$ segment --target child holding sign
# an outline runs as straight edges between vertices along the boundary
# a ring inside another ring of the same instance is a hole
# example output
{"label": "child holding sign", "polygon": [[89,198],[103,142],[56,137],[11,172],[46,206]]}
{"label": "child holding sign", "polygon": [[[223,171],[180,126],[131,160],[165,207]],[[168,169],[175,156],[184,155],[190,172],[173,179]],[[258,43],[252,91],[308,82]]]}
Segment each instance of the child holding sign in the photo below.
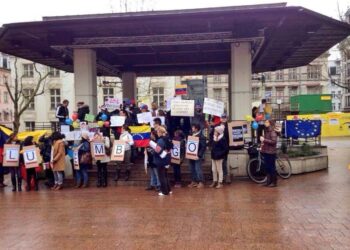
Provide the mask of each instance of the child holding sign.
{"label": "child holding sign", "polygon": [[[12,191],[15,192],[18,190],[20,193],[22,190],[22,180],[21,169],[18,161],[17,166],[8,167],[10,168],[12,187]],[[6,142],[6,144],[19,145],[21,144],[14,133],[10,135],[10,136]],[[18,155],[19,157],[19,153],[18,151]],[[4,153],[6,153],[5,151]]]}
{"label": "child holding sign", "polygon": [[[35,191],[38,191],[38,180],[35,168],[27,168],[26,166],[26,171],[27,179],[26,177],[27,184],[26,191],[30,191],[31,189],[31,180],[33,179],[35,187]],[[28,158],[28,160],[34,159],[36,157],[36,153],[32,152],[29,153],[24,150],[23,149],[21,155],[24,163],[26,162],[26,158]],[[31,146],[35,145],[33,141],[33,136],[27,136],[23,142],[23,147]],[[30,156],[32,158],[27,157],[26,155]]]}

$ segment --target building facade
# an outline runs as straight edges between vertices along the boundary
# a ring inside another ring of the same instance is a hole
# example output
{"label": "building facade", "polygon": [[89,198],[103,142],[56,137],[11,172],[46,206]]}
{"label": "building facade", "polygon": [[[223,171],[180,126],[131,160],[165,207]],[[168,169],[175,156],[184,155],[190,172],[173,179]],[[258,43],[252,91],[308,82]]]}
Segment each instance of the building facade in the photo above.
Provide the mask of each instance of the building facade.
{"label": "building facade", "polygon": [[329,63],[329,68],[328,73],[329,71],[329,76],[328,93],[333,95],[332,96],[332,109],[334,112],[338,112],[342,110],[342,101],[344,92],[344,88],[339,87],[337,84],[340,84],[341,80],[341,62],[340,58],[335,60],[331,60],[327,63]]}
{"label": "building facade", "polygon": [[8,127],[12,127],[13,115],[13,104],[8,91],[5,84],[11,82],[10,58],[9,56],[0,52],[0,124],[4,125]]}

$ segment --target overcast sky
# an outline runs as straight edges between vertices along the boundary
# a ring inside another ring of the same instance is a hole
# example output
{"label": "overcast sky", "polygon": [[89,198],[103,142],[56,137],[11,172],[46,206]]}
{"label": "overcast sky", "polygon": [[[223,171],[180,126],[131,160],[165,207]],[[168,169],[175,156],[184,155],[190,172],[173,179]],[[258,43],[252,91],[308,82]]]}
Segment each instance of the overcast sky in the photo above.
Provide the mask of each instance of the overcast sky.
{"label": "overcast sky", "polygon": [[[120,2],[125,0],[29,0],[1,0],[1,5],[0,25],[5,23],[29,21],[40,20],[42,16],[68,15],[81,14],[106,13],[113,11],[117,13],[120,9]],[[282,2],[284,1],[268,0],[128,0],[131,3],[130,8],[136,8],[136,2],[140,2],[144,1],[150,3],[147,7],[156,10],[175,9],[198,8],[254,4],[269,3],[273,3]],[[340,9],[344,12],[350,5],[350,0],[288,0],[287,2],[289,6],[302,6],[332,17],[338,18],[337,3],[339,3]]]}

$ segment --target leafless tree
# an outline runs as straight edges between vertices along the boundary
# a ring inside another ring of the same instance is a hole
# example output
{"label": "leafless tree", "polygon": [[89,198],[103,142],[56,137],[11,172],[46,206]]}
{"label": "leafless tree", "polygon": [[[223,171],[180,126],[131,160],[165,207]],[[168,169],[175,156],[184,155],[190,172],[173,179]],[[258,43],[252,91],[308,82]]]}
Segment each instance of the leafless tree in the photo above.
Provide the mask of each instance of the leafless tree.
{"label": "leafless tree", "polygon": [[20,123],[20,119],[24,112],[28,109],[29,105],[33,102],[35,97],[41,95],[45,93],[46,85],[46,80],[50,74],[49,70],[44,74],[38,70],[37,66],[34,62],[33,67],[36,75],[35,82],[33,86],[33,91],[29,92],[24,91],[26,88],[23,83],[23,76],[19,76],[17,65],[18,58],[16,56],[14,59],[14,77],[13,81],[7,81],[4,83],[7,90],[12,101],[14,109],[13,127],[13,131],[16,135],[19,131]]}

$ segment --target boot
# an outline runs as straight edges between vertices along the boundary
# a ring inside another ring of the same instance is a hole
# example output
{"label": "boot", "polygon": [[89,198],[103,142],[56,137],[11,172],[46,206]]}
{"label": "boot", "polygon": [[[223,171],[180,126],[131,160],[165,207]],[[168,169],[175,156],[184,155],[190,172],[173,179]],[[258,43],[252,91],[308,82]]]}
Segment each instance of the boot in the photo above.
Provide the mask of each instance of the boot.
{"label": "boot", "polygon": [[214,182],[208,187],[213,188],[217,185],[217,182]]}
{"label": "boot", "polygon": [[218,189],[222,188],[223,186],[221,182],[220,181],[216,187]]}
{"label": "boot", "polygon": [[193,181],[187,186],[190,188],[197,187],[197,183]]}
{"label": "boot", "polygon": [[277,185],[277,175],[275,175],[271,178],[272,180],[270,184],[269,187],[276,187]]}
{"label": "boot", "polygon": [[19,177],[17,181],[19,182],[17,182],[18,186],[18,191],[21,192],[22,190],[22,178]]}
{"label": "boot", "polygon": [[262,186],[269,186],[272,182],[271,175],[269,174],[267,174],[267,180],[265,184]]}
{"label": "boot", "polygon": [[82,186],[81,182],[77,182],[75,186],[75,188],[80,188]]}
{"label": "boot", "polygon": [[131,174],[130,170],[126,170],[126,174],[125,172],[126,176],[125,177],[125,181],[128,181],[130,177],[130,172]]}
{"label": "boot", "polygon": [[7,186],[8,185],[4,184],[4,175],[2,174],[0,174],[0,188],[3,188]]}
{"label": "boot", "polygon": [[38,184],[38,180],[35,180],[35,186],[34,190],[37,191],[39,190]]}
{"label": "boot", "polygon": [[107,170],[103,172],[102,177],[103,177],[102,180],[102,185],[103,187],[107,187],[108,183],[107,184],[108,174]]}
{"label": "boot", "polygon": [[120,169],[117,169],[116,172],[115,176],[114,181],[118,181],[120,177]]}
{"label": "boot", "polygon": [[12,177],[11,180],[13,188],[12,189],[13,192],[16,192],[16,188],[17,190],[16,185],[16,177]]}

